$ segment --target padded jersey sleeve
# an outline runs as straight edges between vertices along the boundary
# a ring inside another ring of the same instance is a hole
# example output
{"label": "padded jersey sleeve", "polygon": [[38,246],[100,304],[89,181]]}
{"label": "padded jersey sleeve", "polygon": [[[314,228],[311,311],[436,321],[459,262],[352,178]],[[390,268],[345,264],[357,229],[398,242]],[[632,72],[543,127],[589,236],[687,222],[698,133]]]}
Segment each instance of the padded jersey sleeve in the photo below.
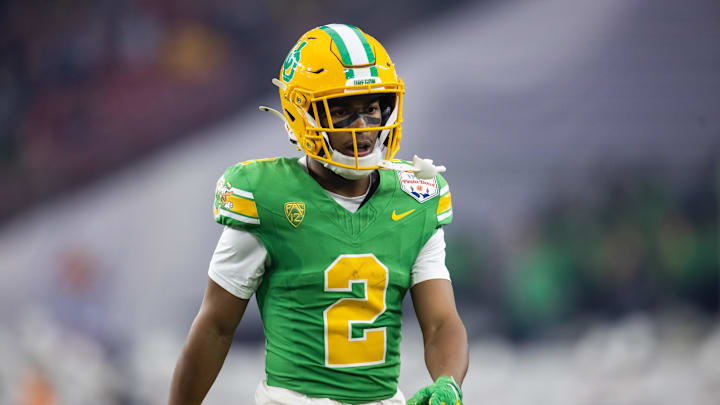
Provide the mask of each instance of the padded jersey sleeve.
{"label": "padded jersey sleeve", "polygon": [[449,272],[445,264],[445,249],[446,245],[444,239],[444,231],[440,227],[425,244],[419,253],[412,267],[410,285],[411,287],[418,283],[431,279],[445,279],[450,280]]}
{"label": "padded jersey sleeve", "polygon": [[218,180],[216,184],[214,207],[214,216],[216,221],[220,224],[237,228],[250,228],[260,226],[260,221],[257,208],[252,190],[246,175],[246,169],[243,164],[238,164],[228,168],[225,172]]}
{"label": "padded jersey sleeve", "polygon": [[230,293],[242,299],[249,299],[261,283],[265,268],[265,261],[267,257],[267,251],[261,242],[252,234],[246,230],[233,228],[226,226],[220,237],[209,266],[208,275],[212,280]]}

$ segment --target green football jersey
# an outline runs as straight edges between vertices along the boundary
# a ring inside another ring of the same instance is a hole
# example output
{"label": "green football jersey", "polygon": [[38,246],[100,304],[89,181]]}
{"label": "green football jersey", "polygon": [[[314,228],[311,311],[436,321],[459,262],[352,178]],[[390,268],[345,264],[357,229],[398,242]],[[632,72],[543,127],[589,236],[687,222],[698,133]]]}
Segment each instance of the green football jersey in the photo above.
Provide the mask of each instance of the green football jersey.
{"label": "green football jersey", "polygon": [[266,339],[266,372],[268,384],[289,389],[313,397],[322,397],[352,404],[365,403],[390,398],[396,393],[400,367],[402,301],[410,285],[411,268],[420,250],[437,229],[453,220],[448,185],[440,175],[431,180],[420,180],[408,172],[379,170],[379,184],[374,194],[353,214],[335,201],[300,165],[297,158],[274,158],[246,162],[230,167],[218,181],[215,204],[216,222],[252,232],[263,244],[268,252],[264,277],[256,293]]}

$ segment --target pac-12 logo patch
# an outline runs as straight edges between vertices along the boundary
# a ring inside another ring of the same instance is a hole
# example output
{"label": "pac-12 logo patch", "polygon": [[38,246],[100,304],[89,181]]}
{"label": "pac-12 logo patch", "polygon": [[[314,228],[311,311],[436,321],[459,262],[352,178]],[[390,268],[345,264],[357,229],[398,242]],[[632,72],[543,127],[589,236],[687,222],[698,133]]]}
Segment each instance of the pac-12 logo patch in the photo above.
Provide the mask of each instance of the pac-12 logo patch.
{"label": "pac-12 logo patch", "polygon": [[439,189],[436,178],[427,180],[418,178],[411,172],[402,172],[398,171],[397,173],[399,178],[402,190],[407,193],[421,203],[433,198],[439,194]]}
{"label": "pac-12 logo patch", "polygon": [[303,220],[305,215],[305,202],[286,202],[284,205],[284,210],[286,218],[293,226],[293,227],[297,228]]}

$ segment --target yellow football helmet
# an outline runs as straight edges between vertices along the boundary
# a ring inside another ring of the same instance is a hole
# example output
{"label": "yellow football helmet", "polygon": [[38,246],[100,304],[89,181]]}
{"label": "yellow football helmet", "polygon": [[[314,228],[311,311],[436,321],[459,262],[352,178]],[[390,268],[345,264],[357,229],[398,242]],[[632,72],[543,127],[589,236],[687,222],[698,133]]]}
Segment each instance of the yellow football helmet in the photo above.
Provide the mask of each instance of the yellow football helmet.
{"label": "yellow football helmet", "polygon": [[[392,160],[398,150],[401,138],[403,82],[398,76],[387,52],[377,40],[352,25],[338,24],[329,24],[310,30],[302,36],[286,57],[278,78],[273,80],[279,91],[286,128],[290,139],[310,157],[320,161],[326,167],[347,178],[359,178],[378,168],[382,160],[387,161]],[[335,128],[330,119],[323,127],[321,117],[330,117],[330,108],[328,102],[336,98],[375,94],[380,98],[381,118],[379,126],[371,126],[360,129],[346,128]],[[354,156],[348,156],[332,149],[328,133],[341,132],[352,132]],[[373,153],[363,157],[358,156],[356,131],[378,131],[378,138]]]}

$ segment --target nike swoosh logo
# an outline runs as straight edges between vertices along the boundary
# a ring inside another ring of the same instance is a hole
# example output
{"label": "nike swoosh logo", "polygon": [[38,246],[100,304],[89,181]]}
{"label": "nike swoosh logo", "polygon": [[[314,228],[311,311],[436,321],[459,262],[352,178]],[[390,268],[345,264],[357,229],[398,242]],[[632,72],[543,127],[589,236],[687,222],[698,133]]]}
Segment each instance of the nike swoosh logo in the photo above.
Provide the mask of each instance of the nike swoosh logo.
{"label": "nike swoosh logo", "polygon": [[396,214],[395,210],[393,210],[392,215],[392,220],[395,221],[401,220],[403,218],[409,215],[416,210],[414,209],[412,209],[410,210],[400,214]]}

